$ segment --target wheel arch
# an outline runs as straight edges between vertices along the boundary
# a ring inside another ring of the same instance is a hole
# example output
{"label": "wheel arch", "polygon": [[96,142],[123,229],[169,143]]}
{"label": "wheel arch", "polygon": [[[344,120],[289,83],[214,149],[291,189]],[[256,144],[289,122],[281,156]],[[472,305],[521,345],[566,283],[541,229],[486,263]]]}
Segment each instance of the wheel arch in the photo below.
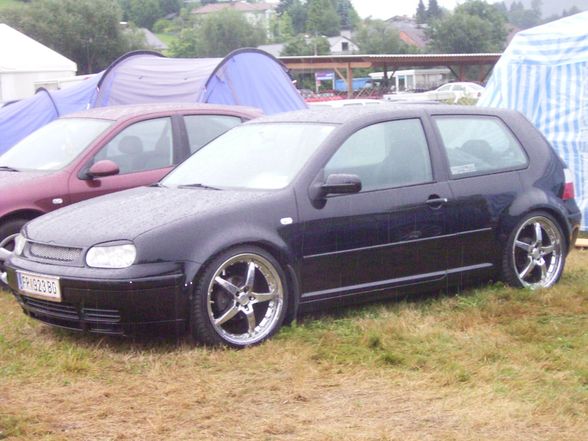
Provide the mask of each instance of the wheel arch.
{"label": "wheel arch", "polygon": [[511,220],[502,223],[500,230],[500,236],[505,239],[509,236],[513,228],[515,228],[522,218],[534,212],[541,212],[546,213],[553,217],[557,222],[561,229],[566,243],[565,243],[567,252],[570,252],[570,244],[572,231],[571,227],[564,214],[553,205],[542,204],[538,204],[530,207],[525,210],[515,214],[510,213]]}
{"label": "wheel arch", "polygon": [[225,244],[217,248],[215,252],[210,254],[206,260],[200,264],[194,274],[188,276],[188,279],[194,281],[193,286],[196,286],[196,282],[203,274],[210,262],[220,254],[234,248],[249,246],[260,248],[271,255],[281,266],[286,278],[287,290],[289,295],[286,316],[284,324],[289,323],[295,319],[297,315],[300,297],[300,288],[299,280],[292,256],[287,252],[287,248],[285,244],[279,245],[269,240],[250,239],[252,240],[241,240]]}
{"label": "wheel arch", "polygon": [[0,218],[0,225],[6,222],[16,219],[24,219],[29,221],[46,213],[39,210],[33,209],[20,209],[6,214]]}

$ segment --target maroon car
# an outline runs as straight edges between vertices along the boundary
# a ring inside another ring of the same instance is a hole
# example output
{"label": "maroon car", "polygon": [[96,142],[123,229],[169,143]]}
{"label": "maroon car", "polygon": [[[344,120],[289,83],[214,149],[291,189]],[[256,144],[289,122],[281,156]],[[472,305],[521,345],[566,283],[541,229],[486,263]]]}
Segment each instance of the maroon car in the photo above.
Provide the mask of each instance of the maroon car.
{"label": "maroon car", "polygon": [[260,110],[245,107],[198,104],[150,104],[96,108],[57,119],[25,138],[0,157],[0,245],[9,236],[18,232],[27,221],[58,208],[96,196],[156,182],[177,164],[216,137],[242,122],[260,116]]}

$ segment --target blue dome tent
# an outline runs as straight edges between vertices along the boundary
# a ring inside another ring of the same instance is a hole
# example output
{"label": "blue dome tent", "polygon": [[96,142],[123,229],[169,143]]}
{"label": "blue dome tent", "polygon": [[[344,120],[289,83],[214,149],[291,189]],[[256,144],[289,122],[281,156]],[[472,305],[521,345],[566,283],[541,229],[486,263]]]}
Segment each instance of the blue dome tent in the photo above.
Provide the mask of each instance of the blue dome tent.
{"label": "blue dome tent", "polygon": [[588,230],[588,30],[588,12],[584,12],[520,32],[514,38],[498,62],[478,104],[484,106],[515,109],[521,112],[539,129],[572,171],[574,176],[576,199],[583,215],[582,230]]}
{"label": "blue dome tent", "polygon": [[117,105],[158,102],[199,102],[219,104],[242,105],[260,108],[267,114],[306,108],[306,104],[293,85],[285,67],[271,55],[256,49],[240,49],[223,58],[203,59],[185,59],[167,58],[156,52],[144,51],[132,52],[121,57],[103,72],[70,87],[58,91],[38,90],[35,96],[0,108],[0,154],[9,149],[17,142],[40,127],[62,115],[90,108]]}

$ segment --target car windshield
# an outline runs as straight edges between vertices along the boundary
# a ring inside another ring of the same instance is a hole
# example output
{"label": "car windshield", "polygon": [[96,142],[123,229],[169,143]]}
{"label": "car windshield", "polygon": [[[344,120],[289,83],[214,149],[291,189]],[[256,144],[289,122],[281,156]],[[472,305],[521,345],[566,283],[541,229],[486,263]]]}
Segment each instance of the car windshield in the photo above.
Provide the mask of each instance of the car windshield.
{"label": "car windshield", "polygon": [[284,188],[290,183],[317,148],[334,128],[334,126],[314,123],[259,123],[236,127],[213,141],[195,153],[167,176],[161,183],[165,186],[197,185],[218,188],[274,189]]}
{"label": "car windshield", "polygon": [[114,121],[83,118],[66,118],[53,121],[27,136],[0,157],[0,167],[8,167],[18,170],[47,170],[54,171],[63,168],[81,153],[91,142],[111,125]]}

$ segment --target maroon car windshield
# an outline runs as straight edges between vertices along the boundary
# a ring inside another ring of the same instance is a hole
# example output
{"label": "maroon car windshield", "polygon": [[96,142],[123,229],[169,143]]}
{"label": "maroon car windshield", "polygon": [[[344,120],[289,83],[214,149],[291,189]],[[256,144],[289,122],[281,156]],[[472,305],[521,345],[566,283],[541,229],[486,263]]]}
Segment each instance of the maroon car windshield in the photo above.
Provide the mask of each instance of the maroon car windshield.
{"label": "maroon car windshield", "polygon": [[56,120],[34,132],[22,140],[0,157],[0,166],[8,167],[18,170],[44,170],[51,171],[60,170],[74,160],[89,144],[115,122],[108,120],[84,118],[65,118]]}

